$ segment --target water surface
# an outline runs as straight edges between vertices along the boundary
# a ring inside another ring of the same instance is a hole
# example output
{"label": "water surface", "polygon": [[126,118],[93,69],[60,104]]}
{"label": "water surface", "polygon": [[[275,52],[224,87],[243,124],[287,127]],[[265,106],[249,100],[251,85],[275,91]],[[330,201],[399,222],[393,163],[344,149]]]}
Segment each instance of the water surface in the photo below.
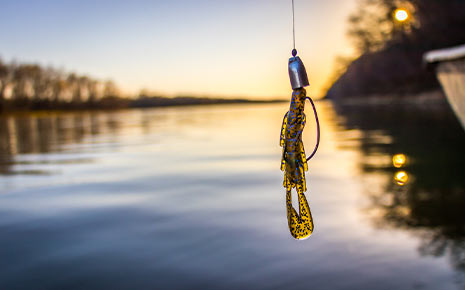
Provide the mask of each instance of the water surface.
{"label": "water surface", "polygon": [[[465,134],[448,107],[420,108],[409,106],[336,106],[328,102],[319,102],[317,106],[321,116],[322,140],[320,150],[309,165],[307,196],[315,223],[315,231],[307,241],[296,241],[290,236],[286,219],[285,194],[279,169],[281,153],[278,142],[281,122],[288,104],[186,107],[108,112],[42,113],[0,116],[0,289],[290,289],[460,289],[464,287],[465,259]],[[309,115],[303,139],[309,152],[314,141],[314,126]],[[392,156],[402,154],[407,158],[399,169],[392,164]],[[401,171],[407,182],[399,183],[396,179]]]}

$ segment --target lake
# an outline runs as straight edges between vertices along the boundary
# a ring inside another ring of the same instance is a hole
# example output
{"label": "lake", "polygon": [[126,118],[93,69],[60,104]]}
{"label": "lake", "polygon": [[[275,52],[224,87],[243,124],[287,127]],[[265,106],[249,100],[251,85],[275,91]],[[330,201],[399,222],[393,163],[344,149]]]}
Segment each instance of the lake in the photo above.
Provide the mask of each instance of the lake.
{"label": "lake", "polygon": [[[279,136],[282,118],[288,108],[288,103],[272,104],[200,106],[102,112],[37,113],[0,116],[0,289],[463,289],[465,284],[465,133],[447,105],[443,103],[431,106],[398,105],[337,105],[327,101],[316,102],[320,116],[322,136],[319,152],[309,163],[306,194],[316,226],[310,238],[303,241],[294,240],[289,232],[286,215],[285,192],[280,164]],[[315,125],[307,105],[307,125],[303,135],[308,154],[315,141]]]}

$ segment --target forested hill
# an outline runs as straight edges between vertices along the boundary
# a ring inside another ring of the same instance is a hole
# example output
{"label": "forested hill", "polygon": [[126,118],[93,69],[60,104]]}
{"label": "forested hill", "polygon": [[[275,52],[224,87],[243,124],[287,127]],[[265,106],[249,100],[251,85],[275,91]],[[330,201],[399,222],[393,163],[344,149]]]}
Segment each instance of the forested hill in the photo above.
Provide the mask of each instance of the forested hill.
{"label": "forested hill", "polygon": [[[419,0],[403,1],[381,0],[360,0],[358,10],[349,17],[349,29],[348,34],[360,54],[358,58],[349,64],[346,70],[334,83],[328,91],[326,97],[333,99],[356,97],[381,96],[400,96],[408,94],[414,94],[440,88],[433,71],[425,69],[422,59],[423,54],[429,50],[465,44],[465,0]],[[408,13],[408,19],[402,22],[397,20],[395,16],[398,8],[405,9]]]}

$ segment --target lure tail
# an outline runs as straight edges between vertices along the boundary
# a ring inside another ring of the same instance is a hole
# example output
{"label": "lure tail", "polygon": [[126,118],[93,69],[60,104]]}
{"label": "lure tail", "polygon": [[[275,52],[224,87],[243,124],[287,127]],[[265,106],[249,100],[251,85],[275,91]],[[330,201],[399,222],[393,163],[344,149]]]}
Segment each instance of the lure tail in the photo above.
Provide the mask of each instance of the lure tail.
{"label": "lure tail", "polygon": [[291,191],[288,190],[286,193],[286,200],[287,214],[288,224],[290,231],[291,235],[296,239],[300,240],[308,238],[312,234],[314,226],[313,221],[308,203],[306,198],[303,192],[297,192],[298,196],[299,208],[299,214],[292,205]]}

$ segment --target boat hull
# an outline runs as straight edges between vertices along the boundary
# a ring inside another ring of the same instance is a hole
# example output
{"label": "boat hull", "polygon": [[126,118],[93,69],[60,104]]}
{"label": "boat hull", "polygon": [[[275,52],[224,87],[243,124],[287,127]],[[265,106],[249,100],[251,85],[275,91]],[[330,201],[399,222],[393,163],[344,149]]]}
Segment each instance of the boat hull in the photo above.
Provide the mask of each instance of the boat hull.
{"label": "boat hull", "polygon": [[465,59],[458,59],[460,60],[447,61],[438,63],[436,67],[436,73],[442,87],[446,95],[451,106],[461,123],[463,128],[465,129]]}
{"label": "boat hull", "polygon": [[465,129],[465,44],[458,46],[435,50],[426,53],[423,57],[424,63],[429,67],[434,67],[436,71],[437,76],[451,106],[459,120],[463,128]]}

